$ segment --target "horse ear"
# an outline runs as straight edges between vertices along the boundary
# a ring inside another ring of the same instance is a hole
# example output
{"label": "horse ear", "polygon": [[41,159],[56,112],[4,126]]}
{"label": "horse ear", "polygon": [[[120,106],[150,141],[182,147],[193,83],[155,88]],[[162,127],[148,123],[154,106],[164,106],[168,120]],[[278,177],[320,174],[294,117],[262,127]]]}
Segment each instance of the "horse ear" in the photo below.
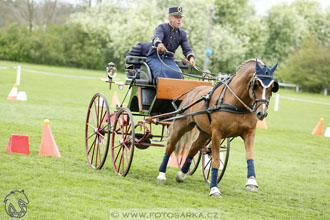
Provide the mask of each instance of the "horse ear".
{"label": "horse ear", "polygon": [[259,64],[257,58],[256,60],[256,72],[262,71],[262,70]]}
{"label": "horse ear", "polygon": [[274,81],[274,87],[272,88],[272,92],[276,93],[279,89],[279,85],[278,82]]}
{"label": "horse ear", "polygon": [[278,63],[277,61],[276,63],[270,70],[272,74],[273,74],[277,67]]}

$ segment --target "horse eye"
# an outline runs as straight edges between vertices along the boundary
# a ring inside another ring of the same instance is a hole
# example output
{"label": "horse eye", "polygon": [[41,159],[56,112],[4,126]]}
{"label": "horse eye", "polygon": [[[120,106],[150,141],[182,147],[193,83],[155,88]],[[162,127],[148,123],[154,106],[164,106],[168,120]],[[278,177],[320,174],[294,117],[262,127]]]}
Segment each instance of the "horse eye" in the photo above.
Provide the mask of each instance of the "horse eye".
{"label": "horse eye", "polygon": [[257,90],[258,86],[255,82],[254,87],[255,90],[256,88]]}

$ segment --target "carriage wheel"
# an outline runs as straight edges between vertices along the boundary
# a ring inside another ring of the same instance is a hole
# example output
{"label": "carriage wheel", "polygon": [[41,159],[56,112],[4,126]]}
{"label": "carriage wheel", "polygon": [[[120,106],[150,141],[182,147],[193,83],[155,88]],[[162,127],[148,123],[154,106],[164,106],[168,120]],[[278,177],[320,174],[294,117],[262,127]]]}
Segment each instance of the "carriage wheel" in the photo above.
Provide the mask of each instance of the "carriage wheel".
{"label": "carriage wheel", "polygon": [[[220,182],[225,172],[227,165],[229,157],[230,147],[230,138],[227,138],[227,143],[225,143],[225,139],[223,139],[220,145],[220,164],[218,176],[218,183]],[[203,152],[202,159],[202,169],[204,180],[209,183],[210,183],[211,176],[212,160],[212,154],[211,147],[206,147],[201,151]]]}
{"label": "carriage wheel", "polygon": [[[192,175],[194,174],[197,169],[201,159],[202,155],[202,151],[200,151],[197,156],[196,154],[192,160],[192,161],[191,165],[187,174]],[[181,167],[183,166],[186,159],[187,155],[182,155],[184,154],[177,155],[176,153],[176,157],[178,165],[181,171]]]}
{"label": "carriage wheel", "polygon": [[113,168],[116,173],[122,176],[126,176],[128,173],[131,166],[132,161],[134,152],[135,138],[134,123],[132,114],[128,108],[121,108],[116,114],[114,123],[113,127],[113,131],[111,147],[112,157]]}
{"label": "carriage wheel", "polygon": [[112,115],[110,113],[108,103],[104,95],[100,93],[96,93],[91,100],[89,106],[87,114],[85,132],[85,137],[86,153],[88,162],[91,167],[95,169],[101,169],[104,164],[105,163],[108,151],[111,131],[110,117],[111,119]]}

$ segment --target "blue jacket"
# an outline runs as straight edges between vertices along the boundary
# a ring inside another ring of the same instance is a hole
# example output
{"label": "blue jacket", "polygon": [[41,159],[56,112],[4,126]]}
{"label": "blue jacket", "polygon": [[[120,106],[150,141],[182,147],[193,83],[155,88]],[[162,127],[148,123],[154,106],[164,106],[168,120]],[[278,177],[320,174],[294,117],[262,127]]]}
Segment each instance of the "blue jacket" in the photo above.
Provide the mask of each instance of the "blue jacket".
{"label": "blue jacket", "polygon": [[186,56],[189,60],[190,56],[194,56],[193,52],[188,42],[188,40],[186,32],[182,29],[178,28],[174,28],[168,23],[163,23],[158,26],[155,31],[154,37],[152,42],[153,46],[154,47],[151,47],[147,55],[148,56],[154,56],[157,54],[156,51],[156,47],[159,43],[163,43],[167,50],[172,52],[175,53],[176,49],[181,45],[183,52],[184,56]]}
{"label": "blue jacket", "polygon": [[139,43],[135,46],[128,52],[127,56],[141,56],[146,57],[152,45],[152,42],[141,42]]}

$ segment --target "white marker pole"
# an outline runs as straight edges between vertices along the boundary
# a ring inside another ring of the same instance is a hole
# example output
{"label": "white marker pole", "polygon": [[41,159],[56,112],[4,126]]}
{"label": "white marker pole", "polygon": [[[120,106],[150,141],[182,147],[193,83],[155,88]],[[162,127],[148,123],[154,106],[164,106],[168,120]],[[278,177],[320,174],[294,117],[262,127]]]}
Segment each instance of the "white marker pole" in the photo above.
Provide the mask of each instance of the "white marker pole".
{"label": "white marker pole", "polygon": [[276,94],[275,97],[275,102],[274,111],[277,112],[279,107],[279,94]]}
{"label": "white marker pole", "polygon": [[20,84],[21,70],[21,66],[18,66],[17,69],[17,78],[16,85],[19,86]]}

